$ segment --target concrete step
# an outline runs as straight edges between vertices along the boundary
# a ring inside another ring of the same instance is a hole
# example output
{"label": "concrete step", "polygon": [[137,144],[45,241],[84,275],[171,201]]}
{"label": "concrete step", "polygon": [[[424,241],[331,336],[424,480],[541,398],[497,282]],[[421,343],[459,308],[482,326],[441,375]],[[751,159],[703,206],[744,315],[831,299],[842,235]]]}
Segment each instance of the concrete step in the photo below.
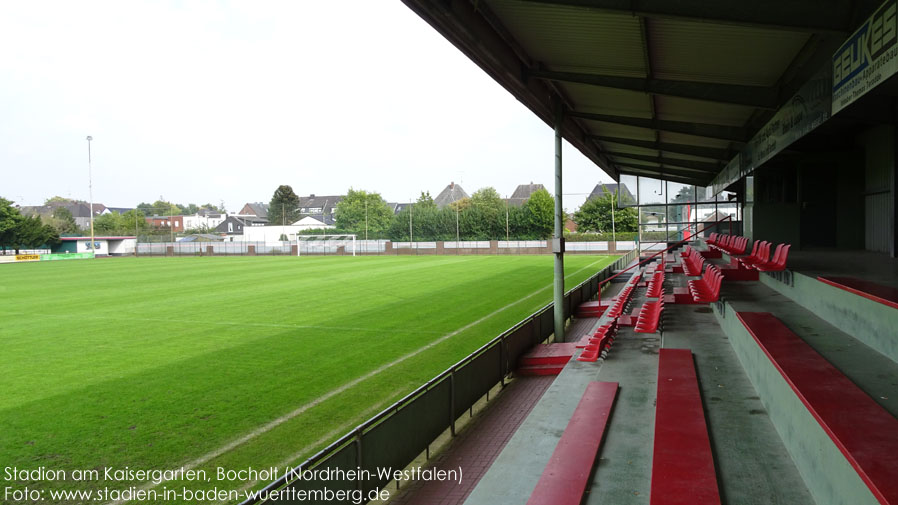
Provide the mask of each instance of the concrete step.
{"label": "concrete step", "polygon": [[[894,503],[888,500],[882,501],[876,486],[869,486],[870,480],[834,432],[820,423],[825,423],[805,396],[797,393],[794,381],[779,367],[737,316],[737,312],[769,312],[836,370],[833,385],[841,374],[889,416],[898,417],[898,363],[828,322],[823,317],[833,318],[833,314],[813,313],[782,292],[808,300],[813,296],[809,291],[813,285],[819,292],[824,284],[810,278],[815,283],[798,287],[784,285],[778,291],[764,283],[723,284],[722,298],[726,301],[713,307],[746,373],[753,383],[764,406],[811,493],[819,503]],[[876,432],[872,426],[866,427],[861,419],[854,430],[861,436]],[[837,402],[845,396],[834,390],[828,397]],[[850,413],[853,406],[845,405],[844,410]]]}

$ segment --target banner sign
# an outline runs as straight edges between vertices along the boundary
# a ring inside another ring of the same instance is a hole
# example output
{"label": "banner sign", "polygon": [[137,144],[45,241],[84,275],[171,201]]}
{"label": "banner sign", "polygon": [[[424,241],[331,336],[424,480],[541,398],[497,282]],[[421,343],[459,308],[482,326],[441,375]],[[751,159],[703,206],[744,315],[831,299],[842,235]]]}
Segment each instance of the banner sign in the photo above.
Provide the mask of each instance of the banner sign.
{"label": "banner sign", "polygon": [[24,261],[40,261],[42,255],[38,254],[20,254],[15,256],[15,258],[17,262]]}
{"label": "banner sign", "polygon": [[733,183],[744,177],[820,125],[831,117],[830,111],[832,102],[831,89],[832,76],[830,67],[825,67],[804,84],[792,98],[780,108],[765,126],[755,134],[742,150],[714,179],[710,186],[712,192],[709,197],[717,194]]}
{"label": "banner sign", "polygon": [[86,253],[75,253],[53,254],[45,254],[41,255],[41,261],[71,260],[80,259],[89,259],[94,257],[94,253],[88,252]]}
{"label": "banner sign", "polygon": [[832,58],[832,111],[833,115],[849,105],[898,71],[898,14],[898,0],[887,0],[850,36],[834,54]]}

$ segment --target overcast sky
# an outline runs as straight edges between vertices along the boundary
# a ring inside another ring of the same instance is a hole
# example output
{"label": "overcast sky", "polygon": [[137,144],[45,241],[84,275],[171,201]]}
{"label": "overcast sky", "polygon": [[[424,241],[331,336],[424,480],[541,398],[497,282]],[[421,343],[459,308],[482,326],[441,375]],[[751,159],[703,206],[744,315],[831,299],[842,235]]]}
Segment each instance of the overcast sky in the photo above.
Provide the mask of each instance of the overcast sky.
{"label": "overcast sky", "polygon": [[[110,1],[0,2],[0,195],[23,205],[35,205],[54,195],[88,200],[87,135],[93,135],[93,200],[111,206],[130,207],[162,197],[181,203],[222,203],[233,212],[249,201],[269,201],[276,186],[289,183],[298,194],[344,194],[349,187],[379,192],[387,201],[408,201],[427,189],[435,196],[450,181],[460,182],[467,192],[491,185],[502,195],[510,194],[518,183],[537,182],[553,191],[553,131],[398,0],[177,2]],[[598,181],[610,182],[609,176],[565,143],[565,208],[574,210]]]}

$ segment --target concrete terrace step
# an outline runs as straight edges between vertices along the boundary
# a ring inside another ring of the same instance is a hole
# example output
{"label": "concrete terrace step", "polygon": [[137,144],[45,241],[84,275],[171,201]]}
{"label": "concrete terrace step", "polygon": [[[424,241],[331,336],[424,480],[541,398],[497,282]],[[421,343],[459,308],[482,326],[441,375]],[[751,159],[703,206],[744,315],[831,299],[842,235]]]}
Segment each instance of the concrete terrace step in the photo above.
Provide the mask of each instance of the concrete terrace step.
{"label": "concrete terrace step", "polygon": [[[826,394],[838,403],[844,395],[838,391],[837,384],[855,384],[858,392],[866,395],[868,403],[878,405],[889,416],[898,416],[898,364],[850,335],[833,326],[780,292],[760,283],[726,285],[722,294],[725,303],[713,306],[716,315],[724,328],[746,372],[757,389],[760,399],[802,475],[808,489],[819,503],[894,503],[877,499],[851,461],[832,438],[833,432],[824,428],[792,385],[786,372],[777,365],[737,316],[737,312],[769,312],[812,351],[808,355],[818,355],[818,360],[831,366],[837,376],[844,374],[844,380],[831,378],[833,390]],[[861,433],[868,429],[860,422],[854,422],[854,430]],[[855,407],[854,402],[841,408],[848,414]],[[828,286],[814,280],[818,289]],[[782,291],[794,294],[793,288]]]}
{"label": "concrete terrace step", "polygon": [[518,365],[523,366],[545,365],[558,364],[563,365],[568,362],[576,351],[576,345],[573,343],[554,343],[550,344],[537,345],[532,350],[520,358]]}

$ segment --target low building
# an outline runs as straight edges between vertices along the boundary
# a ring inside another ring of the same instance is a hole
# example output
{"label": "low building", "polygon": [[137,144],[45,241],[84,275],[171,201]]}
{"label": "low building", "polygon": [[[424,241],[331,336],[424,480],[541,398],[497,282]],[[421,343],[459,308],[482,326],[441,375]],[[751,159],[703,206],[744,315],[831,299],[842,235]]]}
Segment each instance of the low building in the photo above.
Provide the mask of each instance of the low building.
{"label": "low building", "polygon": [[251,216],[259,220],[267,222],[268,220],[268,214],[269,204],[260,202],[256,202],[254,203],[248,203],[236,214],[239,216]]}
{"label": "low building", "polygon": [[244,233],[246,228],[255,227],[264,227],[267,223],[267,219],[262,219],[252,216],[240,216],[230,215],[215,228],[214,233],[223,234],[228,237],[227,241],[243,240]]}
{"label": "low building", "polygon": [[299,212],[304,216],[324,215],[333,216],[335,212],[337,205],[346,195],[331,195],[317,196],[313,193],[305,197],[299,197]]}
{"label": "low building", "polygon": [[60,244],[51,248],[53,253],[83,253],[93,251],[96,256],[121,256],[134,254],[137,242],[136,236],[95,236],[93,248],[91,245],[91,236],[65,236],[60,238]]}
{"label": "low building", "polygon": [[151,227],[159,229],[173,229],[174,232],[180,232],[184,231],[184,216],[150,216],[145,218],[146,221]]}
{"label": "low building", "polygon": [[202,211],[196,214],[183,216],[185,230],[213,230],[227,218],[227,214],[206,212]]}

